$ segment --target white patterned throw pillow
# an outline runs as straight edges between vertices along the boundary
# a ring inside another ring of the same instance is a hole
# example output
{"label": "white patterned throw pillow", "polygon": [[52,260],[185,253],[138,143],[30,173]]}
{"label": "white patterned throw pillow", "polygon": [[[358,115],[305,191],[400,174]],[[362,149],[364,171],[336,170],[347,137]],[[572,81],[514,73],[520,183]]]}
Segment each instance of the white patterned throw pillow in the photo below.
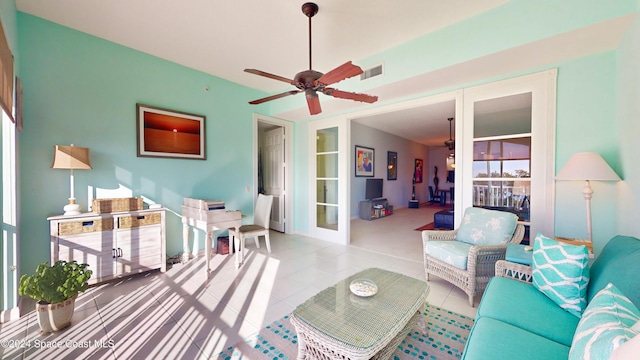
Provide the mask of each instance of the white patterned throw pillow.
{"label": "white patterned throw pillow", "polygon": [[578,246],[562,243],[544,236],[539,233],[535,239],[533,253],[532,270],[532,282],[535,287],[565,310],[579,318],[586,307],[586,291],[589,280],[588,249],[584,246]]}
{"label": "white patterned throw pillow", "polygon": [[460,241],[473,245],[503,245],[509,242],[513,235],[517,225],[518,217],[512,213],[502,211],[490,210],[475,207],[471,207],[466,209],[462,222],[456,234],[456,240]]}
{"label": "white patterned throw pillow", "polygon": [[[589,304],[580,320],[573,339],[568,360],[609,359],[625,343],[635,340],[624,347],[638,350],[638,333],[633,327],[640,319],[640,310],[618,289],[610,282],[606,287],[597,293]],[[622,348],[617,355],[617,359],[629,359],[625,356],[631,350]],[[633,358],[637,359],[637,350]]]}

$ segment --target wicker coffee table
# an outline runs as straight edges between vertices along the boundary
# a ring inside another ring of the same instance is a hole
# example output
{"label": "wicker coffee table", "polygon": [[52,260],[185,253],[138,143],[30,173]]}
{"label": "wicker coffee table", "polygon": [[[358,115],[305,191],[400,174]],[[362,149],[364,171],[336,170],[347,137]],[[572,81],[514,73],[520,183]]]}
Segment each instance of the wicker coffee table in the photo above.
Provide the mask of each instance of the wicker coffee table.
{"label": "wicker coffee table", "polygon": [[[298,336],[298,359],[388,359],[416,322],[420,324],[424,333],[425,327],[423,314],[429,287],[426,282],[400,274],[385,270],[375,268],[365,270],[337,283],[312,297],[295,309],[290,318],[296,329]],[[353,279],[368,279],[374,281],[379,291],[371,297],[358,297],[350,292],[349,285]]]}

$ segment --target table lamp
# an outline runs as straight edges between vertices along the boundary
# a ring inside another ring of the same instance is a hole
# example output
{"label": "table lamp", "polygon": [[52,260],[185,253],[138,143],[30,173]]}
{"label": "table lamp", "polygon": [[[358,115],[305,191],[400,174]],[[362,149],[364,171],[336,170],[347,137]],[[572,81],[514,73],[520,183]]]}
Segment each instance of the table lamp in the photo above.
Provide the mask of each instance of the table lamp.
{"label": "table lamp", "polygon": [[590,200],[592,197],[593,191],[590,185],[590,180],[601,181],[617,181],[621,180],[617,173],[613,170],[599,154],[594,152],[581,152],[573,155],[556,176],[556,180],[576,180],[585,181],[585,185],[583,189],[583,195],[585,199],[587,220],[587,240],[592,242]]}
{"label": "table lamp", "polygon": [[89,149],[82,147],[77,147],[72,144],[69,146],[62,146],[58,145],[54,146],[54,156],[51,168],[58,169],[70,169],[70,193],[69,204],[64,206],[65,215],[76,215],[80,214],[80,205],[75,203],[74,188],[74,170],[79,170],[92,169],[90,164]]}

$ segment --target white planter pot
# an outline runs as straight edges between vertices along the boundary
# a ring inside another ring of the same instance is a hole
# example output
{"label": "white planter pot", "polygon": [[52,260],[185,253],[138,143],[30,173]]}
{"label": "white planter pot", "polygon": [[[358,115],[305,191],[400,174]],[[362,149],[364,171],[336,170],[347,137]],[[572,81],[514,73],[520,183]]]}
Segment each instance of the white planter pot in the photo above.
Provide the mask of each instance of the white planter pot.
{"label": "white planter pot", "polygon": [[53,304],[42,303],[36,303],[36,311],[39,325],[43,333],[56,332],[70,325],[71,320],[74,310],[76,297],[69,299],[62,302]]}

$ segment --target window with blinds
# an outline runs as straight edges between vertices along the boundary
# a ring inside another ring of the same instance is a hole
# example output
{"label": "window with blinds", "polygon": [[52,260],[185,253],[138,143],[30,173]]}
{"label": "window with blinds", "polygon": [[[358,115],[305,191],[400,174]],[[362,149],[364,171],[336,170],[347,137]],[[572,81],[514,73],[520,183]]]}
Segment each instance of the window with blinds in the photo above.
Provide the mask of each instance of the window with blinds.
{"label": "window with blinds", "polygon": [[0,24],[0,106],[11,119],[11,120],[15,122],[12,111],[13,107],[13,93],[14,81],[13,56],[10,49],[1,23]]}

